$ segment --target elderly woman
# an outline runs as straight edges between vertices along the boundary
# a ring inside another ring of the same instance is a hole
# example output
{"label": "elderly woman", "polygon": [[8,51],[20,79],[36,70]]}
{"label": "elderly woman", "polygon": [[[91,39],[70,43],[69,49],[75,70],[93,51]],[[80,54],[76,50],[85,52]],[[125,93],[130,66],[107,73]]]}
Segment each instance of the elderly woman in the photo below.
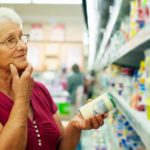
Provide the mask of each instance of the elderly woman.
{"label": "elderly woman", "polygon": [[31,65],[27,62],[27,47],[28,35],[23,33],[22,22],[19,16],[12,10],[8,8],[2,8],[1,6],[0,11],[0,150],[55,150],[57,149],[62,150],[74,150],[79,141],[81,132],[83,130],[91,129],[95,129],[101,126],[106,115],[99,116],[95,116],[85,121],[78,112],[75,116],[68,124],[64,129],[57,113],[57,108],[50,95],[48,91],[43,84],[40,83],[33,80],[31,75],[33,70]]}

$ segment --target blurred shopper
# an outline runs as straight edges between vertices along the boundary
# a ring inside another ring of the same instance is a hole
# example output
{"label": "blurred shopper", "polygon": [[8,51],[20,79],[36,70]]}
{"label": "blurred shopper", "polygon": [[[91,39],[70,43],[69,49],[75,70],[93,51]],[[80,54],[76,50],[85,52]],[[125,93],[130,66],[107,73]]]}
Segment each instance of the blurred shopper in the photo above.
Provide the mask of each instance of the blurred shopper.
{"label": "blurred shopper", "polygon": [[91,75],[89,74],[85,76],[84,81],[84,99],[87,100],[92,98],[93,94],[93,79]]}
{"label": "blurred shopper", "polygon": [[91,78],[90,82],[91,80],[91,83],[89,91],[88,98],[93,98],[95,94],[95,89],[99,89],[96,87],[98,86],[97,82],[98,84],[97,80],[96,73],[94,70],[91,70],[89,74]]}
{"label": "blurred shopper", "polygon": [[[64,129],[57,113],[57,108],[51,96],[48,91],[44,85],[36,81],[34,81],[31,75],[33,70],[31,65],[28,62],[26,57],[27,55],[27,47],[28,35],[23,33],[22,25],[22,21],[20,17],[12,10],[8,8],[2,8],[1,6],[0,11],[0,76],[0,150],[57,150],[75,150],[76,146],[79,141],[81,132],[82,130],[99,128],[103,124],[103,120],[107,115],[97,115],[85,121],[80,114],[81,113],[77,113],[73,119],[69,123]],[[82,74],[80,78],[75,78],[75,82],[79,82],[78,80],[82,81]],[[76,66],[77,71],[79,75],[78,67]]]}
{"label": "blurred shopper", "polygon": [[79,66],[76,64],[75,63],[72,67],[72,73],[68,78],[68,91],[70,94],[71,103],[74,104],[76,104],[77,99],[80,97],[82,97],[83,93],[84,76],[80,71]]}
{"label": "blurred shopper", "polygon": [[92,84],[91,82],[92,85],[96,84],[97,81],[96,76],[96,72],[93,70],[91,70],[89,74],[91,75],[92,79]]}
{"label": "blurred shopper", "polygon": [[85,76],[84,83],[84,91],[85,99],[88,99],[86,100],[91,99],[94,97],[95,93],[95,87],[97,83],[96,76],[96,74],[94,70],[92,70]]}
{"label": "blurred shopper", "polygon": [[60,75],[60,84],[62,85],[63,89],[63,90],[67,90],[68,85],[67,76],[68,76],[67,73],[67,68],[66,67],[62,67]]}

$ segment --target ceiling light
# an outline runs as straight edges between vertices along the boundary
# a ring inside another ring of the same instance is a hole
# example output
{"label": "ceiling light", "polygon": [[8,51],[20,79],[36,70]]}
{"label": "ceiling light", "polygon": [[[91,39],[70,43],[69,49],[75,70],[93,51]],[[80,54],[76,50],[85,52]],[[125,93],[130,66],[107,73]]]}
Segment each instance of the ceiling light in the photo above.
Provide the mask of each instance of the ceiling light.
{"label": "ceiling light", "polygon": [[37,4],[82,4],[82,0],[32,0],[32,3]]}
{"label": "ceiling light", "polygon": [[31,3],[31,0],[0,0],[0,4],[26,4]]}

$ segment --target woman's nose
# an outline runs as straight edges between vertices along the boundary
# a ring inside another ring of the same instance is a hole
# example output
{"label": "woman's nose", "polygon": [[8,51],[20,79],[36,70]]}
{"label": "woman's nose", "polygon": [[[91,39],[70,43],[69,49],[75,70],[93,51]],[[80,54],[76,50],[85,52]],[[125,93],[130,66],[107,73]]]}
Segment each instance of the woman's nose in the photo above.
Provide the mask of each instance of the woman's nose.
{"label": "woman's nose", "polygon": [[17,46],[17,50],[23,50],[27,48],[27,44],[22,41],[23,40],[18,40]]}

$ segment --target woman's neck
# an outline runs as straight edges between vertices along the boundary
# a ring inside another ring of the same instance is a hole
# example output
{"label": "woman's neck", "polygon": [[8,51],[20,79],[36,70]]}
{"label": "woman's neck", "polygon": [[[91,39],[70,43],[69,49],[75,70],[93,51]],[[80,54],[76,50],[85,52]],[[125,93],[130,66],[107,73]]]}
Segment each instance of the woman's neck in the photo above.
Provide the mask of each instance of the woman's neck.
{"label": "woman's neck", "polygon": [[9,72],[0,71],[0,91],[1,91],[7,95],[8,95],[10,96],[11,94],[10,95],[11,91],[11,86],[12,78],[10,72],[8,73]]}

